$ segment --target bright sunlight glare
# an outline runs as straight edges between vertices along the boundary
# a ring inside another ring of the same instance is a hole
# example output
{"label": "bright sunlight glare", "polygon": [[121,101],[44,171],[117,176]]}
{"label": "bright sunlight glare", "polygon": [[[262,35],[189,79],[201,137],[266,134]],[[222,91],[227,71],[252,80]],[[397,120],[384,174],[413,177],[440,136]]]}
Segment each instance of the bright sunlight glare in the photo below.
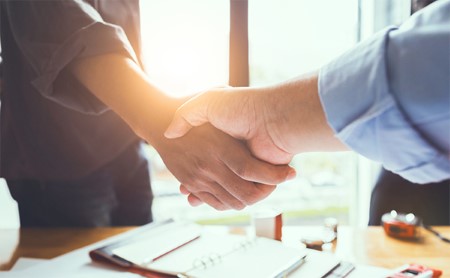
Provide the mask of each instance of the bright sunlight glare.
{"label": "bright sunlight glare", "polygon": [[141,31],[143,50],[143,60],[148,74],[154,83],[173,97],[181,97],[199,92],[212,87],[223,86],[228,83],[229,31],[229,0],[197,0],[193,1],[179,0],[141,0]]}

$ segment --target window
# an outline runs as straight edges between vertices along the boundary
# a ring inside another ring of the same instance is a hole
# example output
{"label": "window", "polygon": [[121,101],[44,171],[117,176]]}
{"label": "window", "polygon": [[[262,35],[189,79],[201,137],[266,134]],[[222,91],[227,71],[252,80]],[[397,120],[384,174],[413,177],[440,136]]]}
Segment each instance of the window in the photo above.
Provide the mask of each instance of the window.
{"label": "window", "polygon": [[278,82],[315,70],[354,45],[357,40],[357,2],[353,0],[334,1],[330,0],[318,0],[314,1],[302,0],[284,0],[280,1],[270,0],[249,1],[249,35],[250,81],[251,85],[266,85],[271,83]]}
{"label": "window", "polygon": [[172,95],[180,97],[188,95],[216,86],[222,86],[228,84],[229,14],[229,0],[197,0],[193,1],[173,0],[146,0],[141,2],[141,27],[144,61],[147,72],[157,85]]}

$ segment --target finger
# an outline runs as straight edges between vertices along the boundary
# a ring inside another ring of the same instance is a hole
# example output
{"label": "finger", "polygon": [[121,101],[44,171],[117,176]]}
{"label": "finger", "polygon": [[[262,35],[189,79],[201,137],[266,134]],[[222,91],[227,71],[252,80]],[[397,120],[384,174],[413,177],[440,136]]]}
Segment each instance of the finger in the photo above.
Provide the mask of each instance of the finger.
{"label": "finger", "polygon": [[202,202],[197,196],[194,195],[196,194],[188,193],[187,199],[190,205],[195,207],[200,205],[203,204],[203,200]]}
{"label": "finger", "polygon": [[216,176],[217,182],[235,198],[241,201],[245,205],[251,205],[267,197],[271,193],[275,190],[276,186],[272,185],[262,184],[256,184],[252,182],[245,180],[238,176],[229,169],[227,173],[220,172],[216,172]]}
{"label": "finger", "polygon": [[208,98],[206,94],[202,94],[193,98],[182,105],[178,109],[175,114],[173,119],[169,126],[164,133],[165,137],[171,139],[180,137],[186,134],[192,127],[199,126],[207,122],[208,122],[208,118],[207,111],[209,103]]}
{"label": "finger", "polygon": [[[191,193],[195,194],[199,198],[200,198],[197,193],[200,192],[207,192],[214,196],[218,200],[229,208],[232,208],[238,210],[245,208],[246,204],[228,192],[223,186],[216,182],[204,183],[197,180],[195,186],[189,186],[183,183],[183,192],[186,192],[187,194]],[[227,167],[224,164],[223,167]],[[228,170],[232,174],[232,172]],[[202,199],[202,201],[206,201]],[[180,188],[181,191],[181,185]]]}
{"label": "finger", "polygon": [[242,143],[240,148],[232,152],[227,152],[222,156],[222,160],[235,174],[243,179],[261,184],[276,185],[285,181],[295,178],[296,174],[296,170],[288,165],[274,165],[258,159],[253,156],[246,146]]}
{"label": "finger", "polygon": [[270,195],[277,187],[276,185],[272,185],[257,183],[253,183],[256,188],[257,188],[260,193],[261,191],[260,195],[264,197],[261,199],[263,199]]}
{"label": "finger", "polygon": [[180,184],[180,188],[179,188],[181,193],[184,195],[189,195],[191,192],[182,184]]}
{"label": "finger", "polygon": [[207,192],[199,192],[194,194],[190,194],[188,197],[188,201],[191,205],[195,206],[199,206],[198,200],[200,200],[209,205],[217,210],[221,211],[225,210],[230,209],[230,207],[220,201],[214,196],[211,194]]}

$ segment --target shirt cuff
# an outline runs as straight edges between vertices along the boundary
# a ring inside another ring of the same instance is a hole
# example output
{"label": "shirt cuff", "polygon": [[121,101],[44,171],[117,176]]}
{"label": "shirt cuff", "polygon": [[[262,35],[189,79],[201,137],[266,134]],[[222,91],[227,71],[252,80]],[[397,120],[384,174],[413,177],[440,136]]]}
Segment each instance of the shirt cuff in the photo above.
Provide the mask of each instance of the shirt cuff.
{"label": "shirt cuff", "polygon": [[[44,96],[68,108],[87,114],[100,114],[109,108],[99,100],[70,74],[63,72],[67,65],[78,59],[110,53],[119,53],[139,63],[135,53],[128,40],[123,30],[119,27],[114,25],[101,22],[95,22],[86,27],[79,30],[72,35],[62,44],[61,44],[51,56],[45,67],[39,72],[37,77],[32,82],[33,86]],[[62,80],[57,80],[61,77]]]}
{"label": "shirt cuff", "polygon": [[321,69],[319,73],[319,96],[329,124],[339,139],[353,150],[370,159],[381,162],[385,168],[401,175],[412,182],[419,183],[435,182],[450,178],[450,160],[445,154],[441,153],[420,135],[403,114],[389,88],[386,55],[389,33],[394,28],[389,28],[382,31]]}

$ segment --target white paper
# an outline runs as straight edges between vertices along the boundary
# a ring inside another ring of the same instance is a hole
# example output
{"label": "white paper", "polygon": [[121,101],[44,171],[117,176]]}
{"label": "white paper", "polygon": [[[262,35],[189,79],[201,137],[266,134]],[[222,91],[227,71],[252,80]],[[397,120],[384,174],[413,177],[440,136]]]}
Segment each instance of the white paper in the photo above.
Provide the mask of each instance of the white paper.
{"label": "white paper", "polygon": [[190,243],[201,235],[201,226],[194,224],[185,224],[183,225],[168,225],[168,228],[160,231],[161,233],[155,236],[153,233],[144,237],[140,238],[138,242],[137,242],[120,247],[113,250],[114,255],[116,255],[129,261],[137,265],[143,265],[151,262],[155,259],[177,248],[186,244],[192,245]]}

